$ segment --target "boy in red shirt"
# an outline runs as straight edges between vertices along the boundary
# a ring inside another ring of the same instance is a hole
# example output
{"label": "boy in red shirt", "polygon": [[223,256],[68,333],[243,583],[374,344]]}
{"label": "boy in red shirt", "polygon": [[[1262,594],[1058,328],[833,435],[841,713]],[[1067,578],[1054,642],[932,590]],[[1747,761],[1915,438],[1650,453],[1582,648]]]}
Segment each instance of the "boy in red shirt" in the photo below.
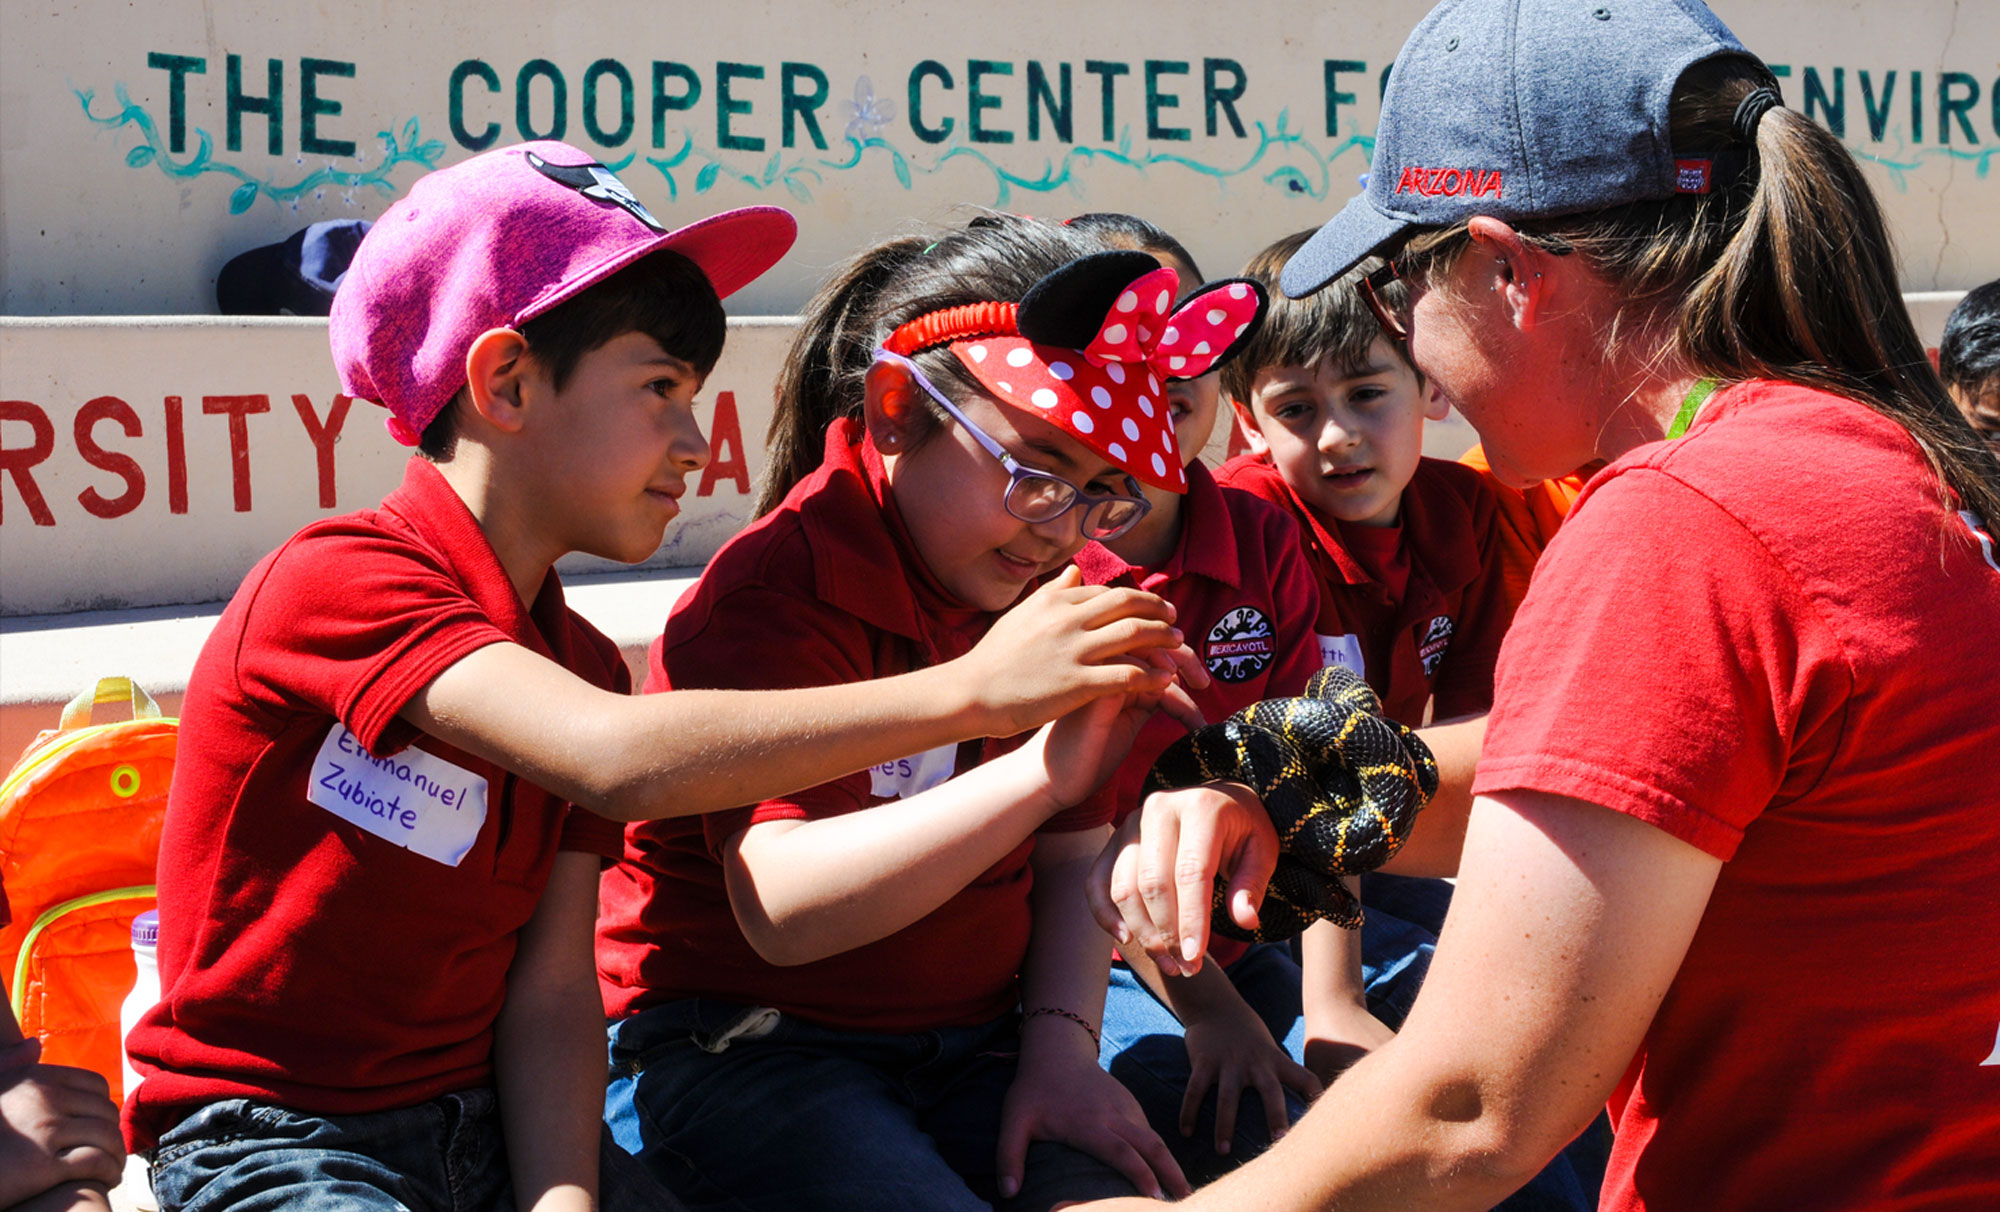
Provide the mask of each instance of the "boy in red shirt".
{"label": "boy in red shirt", "polygon": [[[1313,233],[1306,230],[1278,241],[1253,257],[1244,274],[1265,284],[1274,298],[1264,326],[1220,374],[1251,451],[1224,464],[1216,480],[1278,504],[1296,520],[1321,599],[1317,635],[1323,665],[1341,665],[1365,677],[1382,699],[1385,715],[1412,727],[1463,719],[1464,727],[1427,733],[1450,736],[1451,748],[1438,751],[1450,786],[1466,787],[1491,702],[1495,661],[1516,600],[1508,592],[1501,509],[1489,484],[1471,467],[1422,456],[1423,423],[1447,414],[1447,403],[1414,367],[1401,343],[1388,336],[1357,288],[1333,288],[1297,301],[1281,295],[1277,282],[1284,265]],[[1451,896],[1448,883],[1373,873],[1359,882],[1367,912],[1360,949],[1370,1006],[1393,1027],[1401,1024],[1422,983]],[[1599,1159],[1584,1145],[1574,1158],[1558,1158],[1506,1207],[1591,1207]]]}
{"label": "boy in red shirt", "polygon": [[[127,1048],[143,1078],[124,1110],[128,1141],[151,1152],[161,1208],[338,1204],[344,1208],[587,1208],[598,1195],[604,1055],[590,944],[600,861],[620,853],[620,820],[694,813],[814,784],[922,746],[1016,731],[1115,687],[1158,686],[1166,675],[1112,661],[1134,645],[1094,641],[1101,624],[1124,615],[1155,645],[1175,643],[1164,606],[1135,593],[1035,598],[961,662],[877,683],[773,694],[674,694],[635,699],[617,646],[566,608],[553,562],[571,550],[631,562],[651,554],[708,448],[691,410],[724,341],[722,298],[758,276],[790,247],[796,224],[781,209],[750,207],[667,232],[611,173],[575,148],[548,142],[499,149],[425,177],[381,219],[359,250],[333,306],[330,336],[344,391],[388,406],[391,432],[422,452],[380,508],[311,524],[250,572],[202,651],[184,703],[181,752],[160,850],[161,1001],[132,1032]],[[606,1151],[605,1206],[642,1198],[616,1149]]]}
{"label": "boy in red shirt", "polygon": [[[1203,1181],[1263,1150],[1317,1094],[1339,1057],[1366,1050],[1390,1035],[1365,1007],[1358,934],[1321,922],[1305,933],[1297,960],[1288,947],[1212,939],[1208,963],[1192,974],[1163,974],[1142,952],[1112,966],[1099,1059],[1133,1093],[1192,1181]],[[1192,696],[1206,718],[1218,721],[1259,700],[1300,694],[1321,663],[1314,632],[1320,610],[1318,586],[1288,512],[1243,490],[1219,486],[1199,457],[1219,417],[1221,371],[1167,384],[1168,405],[1186,469],[1185,495],[1147,488],[1151,509],[1128,533],[1085,548],[1075,558],[1090,584],[1135,584],[1167,599],[1212,681]],[[1148,221],[1129,215],[1094,212],[1066,224],[1115,247],[1144,251],[1179,273],[1185,285],[1205,281],[1184,245]],[[1147,770],[1186,728],[1162,714],[1147,722],[1113,780],[1116,824],[1137,809]]]}
{"label": "boy in red shirt", "polygon": [[[1223,368],[1223,383],[1252,451],[1225,464],[1216,478],[1279,504],[1299,521],[1322,594],[1319,637],[1324,665],[1342,665],[1365,677],[1381,696],[1387,716],[1412,726],[1485,712],[1491,704],[1493,667],[1510,616],[1497,548],[1496,501],[1473,469],[1421,456],[1423,421],[1444,419],[1448,404],[1412,366],[1400,344],[1386,335],[1353,289],[1336,289],[1306,299],[1274,301],[1270,316],[1245,353]],[[1277,242],[1254,257],[1245,272],[1276,290],[1279,271],[1311,233],[1301,232]]]}

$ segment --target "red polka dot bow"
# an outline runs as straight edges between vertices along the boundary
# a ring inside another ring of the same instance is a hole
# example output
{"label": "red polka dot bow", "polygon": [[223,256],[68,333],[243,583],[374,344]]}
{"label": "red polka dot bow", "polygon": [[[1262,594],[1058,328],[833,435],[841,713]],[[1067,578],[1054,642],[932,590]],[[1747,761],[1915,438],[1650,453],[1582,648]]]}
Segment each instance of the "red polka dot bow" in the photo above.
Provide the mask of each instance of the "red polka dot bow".
{"label": "red polka dot bow", "polygon": [[1204,375],[1235,354],[1260,321],[1268,301],[1263,287],[1252,280],[1229,280],[1213,284],[1174,306],[1178,275],[1141,252],[1102,253],[1070,263],[1045,277],[1018,303],[973,304],[923,316],[899,328],[883,346],[903,356],[946,344],[982,387],[1004,402],[1042,417],[1135,478],[1168,491],[1184,492],[1186,480],[1164,382]]}

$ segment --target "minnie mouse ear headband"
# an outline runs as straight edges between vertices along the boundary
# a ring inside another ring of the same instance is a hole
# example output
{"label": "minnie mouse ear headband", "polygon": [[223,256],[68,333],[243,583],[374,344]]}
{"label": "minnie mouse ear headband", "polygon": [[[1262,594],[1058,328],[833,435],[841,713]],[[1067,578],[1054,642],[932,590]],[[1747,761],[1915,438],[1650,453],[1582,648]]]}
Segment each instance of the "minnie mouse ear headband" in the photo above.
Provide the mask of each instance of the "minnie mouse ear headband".
{"label": "minnie mouse ear headband", "polygon": [[1269,300],[1263,285],[1249,279],[1229,279],[1207,286],[1175,305],[1178,274],[1143,252],[1109,251],[1074,260],[1042,278],[1018,303],[979,302],[930,313],[898,327],[883,344],[885,352],[906,358],[926,349],[947,346],[980,385],[1000,400],[1044,418],[1140,481],[1171,492],[1185,492],[1187,483],[1164,390],[1165,381],[1191,379],[1217,368],[1238,352],[1261,321]]}

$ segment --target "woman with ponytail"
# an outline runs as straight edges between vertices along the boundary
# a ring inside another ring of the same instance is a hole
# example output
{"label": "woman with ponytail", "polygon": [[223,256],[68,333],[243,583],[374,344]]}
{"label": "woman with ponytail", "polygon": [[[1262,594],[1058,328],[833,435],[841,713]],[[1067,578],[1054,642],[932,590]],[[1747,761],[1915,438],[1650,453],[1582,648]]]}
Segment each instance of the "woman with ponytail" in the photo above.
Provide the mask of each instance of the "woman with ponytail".
{"label": "woman with ponytail", "polygon": [[[1408,282],[1410,304],[1377,312],[1479,433],[1496,474],[1524,484],[1605,459],[1543,557],[1504,649],[1452,906],[1425,986],[1399,1036],[1354,1067],[1269,1154],[1189,1201],[1210,1208],[1486,1208],[1533,1173],[1608,1100],[1618,1137],[1600,1206],[1618,1209],[1964,1209],[2000,1207],[2000,666],[1992,642],[2000,610],[2000,468],[1946,396],[1905,313],[1885,223],[1852,158],[1833,137],[1781,103],[1771,72],[1693,0],[1450,0],[1418,26],[1390,76],[1369,185],[1287,265],[1289,294]],[[1134,836],[1099,860],[1098,916],[1129,945],[1198,955],[1216,871],[1232,882],[1231,912],[1246,921],[1278,846],[1255,801],[1209,789],[1150,799]],[[1343,275],[1372,252],[1389,264],[1360,283]]]}

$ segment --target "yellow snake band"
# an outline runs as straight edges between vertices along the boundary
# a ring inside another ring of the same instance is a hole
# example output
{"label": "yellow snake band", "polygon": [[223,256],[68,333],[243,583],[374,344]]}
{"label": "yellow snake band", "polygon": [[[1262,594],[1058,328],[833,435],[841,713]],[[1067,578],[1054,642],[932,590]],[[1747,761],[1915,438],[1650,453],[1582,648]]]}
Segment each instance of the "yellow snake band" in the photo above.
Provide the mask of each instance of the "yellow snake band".
{"label": "yellow snake band", "polygon": [[1264,700],[1177,740],[1164,751],[1148,773],[1141,794],[1226,780],[1245,783],[1259,795],[1279,835],[1280,855],[1260,910],[1260,927],[1245,932],[1227,913],[1225,880],[1217,877],[1212,900],[1212,928],[1216,934],[1245,941],[1268,942],[1293,937],[1321,918],[1352,930],[1361,926],[1363,910],[1341,880],[1380,868],[1404,843],[1418,813],[1438,790],[1438,769],[1429,748],[1409,728],[1383,717],[1380,699],[1361,677],[1341,667],[1326,667],[1311,677],[1303,697]]}

